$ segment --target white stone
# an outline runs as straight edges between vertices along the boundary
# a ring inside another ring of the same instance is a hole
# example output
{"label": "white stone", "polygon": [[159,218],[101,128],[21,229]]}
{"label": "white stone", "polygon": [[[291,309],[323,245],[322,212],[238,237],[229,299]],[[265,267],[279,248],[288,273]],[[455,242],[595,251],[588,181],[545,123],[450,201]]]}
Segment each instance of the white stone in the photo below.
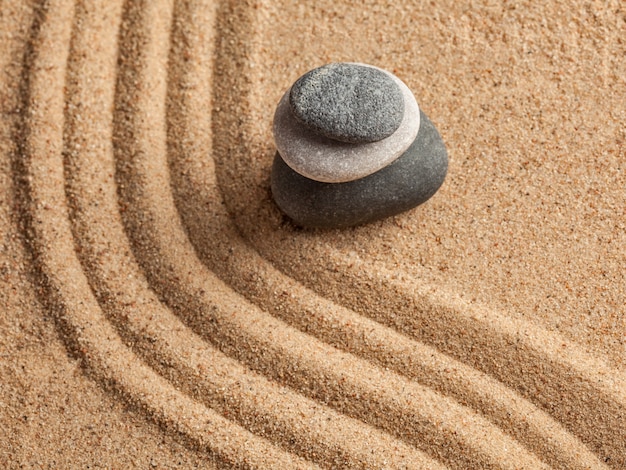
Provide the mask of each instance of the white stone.
{"label": "white stone", "polygon": [[278,151],[286,164],[298,173],[308,178],[321,182],[336,183],[351,181],[367,176],[387,166],[404,153],[415,139],[420,128],[420,114],[419,107],[412,92],[401,80],[394,75],[384,70],[398,84],[403,94],[405,109],[403,119],[398,129],[390,136],[377,142],[358,144],[344,143],[315,134],[298,122],[291,112],[289,101],[289,89],[282,97],[275,112],[273,128],[274,138]]}

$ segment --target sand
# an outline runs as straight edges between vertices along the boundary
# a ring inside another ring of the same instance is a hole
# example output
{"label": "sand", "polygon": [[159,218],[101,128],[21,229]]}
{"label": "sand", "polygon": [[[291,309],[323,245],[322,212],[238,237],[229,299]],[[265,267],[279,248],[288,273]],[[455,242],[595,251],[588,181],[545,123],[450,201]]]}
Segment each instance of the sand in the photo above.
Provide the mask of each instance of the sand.
{"label": "sand", "polygon": [[[626,11],[624,2],[504,2],[478,1],[350,2],[236,1],[4,0],[0,5],[0,462],[1,468],[444,468],[577,469],[626,467],[626,170]],[[305,71],[332,61],[362,62],[388,69],[407,83],[446,141],[451,162],[445,184],[429,202],[401,215],[353,229],[323,231],[295,228],[270,199],[269,174],[275,150],[271,134],[272,114],[283,92]]]}

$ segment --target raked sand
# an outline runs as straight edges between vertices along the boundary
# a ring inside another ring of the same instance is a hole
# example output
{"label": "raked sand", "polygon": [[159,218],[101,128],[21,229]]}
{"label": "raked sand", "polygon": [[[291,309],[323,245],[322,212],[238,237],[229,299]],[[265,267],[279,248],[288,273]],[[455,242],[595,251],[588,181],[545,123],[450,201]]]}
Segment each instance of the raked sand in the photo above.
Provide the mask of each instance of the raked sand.
{"label": "raked sand", "polygon": [[[0,460],[1,468],[453,468],[560,469],[626,468],[626,6],[621,1],[515,2],[477,1],[351,2],[237,1],[3,0],[0,4]],[[450,170],[442,189],[423,206],[389,219],[353,229],[326,231],[299,230],[279,213],[268,188],[274,149],[271,132],[273,109],[288,86],[305,71],[334,60],[367,63],[390,70],[410,86],[422,108],[439,129],[449,150]]]}

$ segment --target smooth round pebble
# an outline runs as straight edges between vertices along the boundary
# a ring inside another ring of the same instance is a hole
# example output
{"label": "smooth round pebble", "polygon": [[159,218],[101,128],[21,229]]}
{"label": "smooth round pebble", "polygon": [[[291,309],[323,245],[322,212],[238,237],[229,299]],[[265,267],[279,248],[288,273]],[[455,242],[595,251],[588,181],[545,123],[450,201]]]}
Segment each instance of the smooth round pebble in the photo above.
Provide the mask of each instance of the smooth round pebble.
{"label": "smooth round pebble", "polygon": [[342,228],[367,223],[400,213],[423,203],[433,195],[443,183],[447,172],[448,162],[447,151],[439,133],[427,116],[421,113],[421,125],[417,137],[404,154],[386,167],[375,173],[360,179],[343,183],[324,183],[307,178],[292,170],[277,152],[273,164],[271,182],[272,194],[279,208],[298,225],[306,227],[333,228]]}
{"label": "smooth round pebble", "polygon": [[307,72],[294,83],[289,94],[290,107],[295,117],[306,127],[314,132],[336,140],[352,143],[362,143],[379,141],[393,134],[400,125],[404,114],[404,101],[400,88],[388,74],[379,69],[355,63],[331,63]]}
{"label": "smooth round pebble", "polygon": [[404,116],[398,129],[390,136],[377,142],[354,144],[339,142],[314,133],[294,118],[289,103],[289,89],[279,102],[274,117],[273,132],[277,149],[284,161],[296,172],[310,179],[322,182],[337,183],[350,181],[365,177],[388,165],[405,152],[415,139],[420,126],[420,114],[419,107],[412,92],[401,80],[388,72],[369,66],[362,66],[376,69],[386,74],[395,81],[402,93],[404,104]]}

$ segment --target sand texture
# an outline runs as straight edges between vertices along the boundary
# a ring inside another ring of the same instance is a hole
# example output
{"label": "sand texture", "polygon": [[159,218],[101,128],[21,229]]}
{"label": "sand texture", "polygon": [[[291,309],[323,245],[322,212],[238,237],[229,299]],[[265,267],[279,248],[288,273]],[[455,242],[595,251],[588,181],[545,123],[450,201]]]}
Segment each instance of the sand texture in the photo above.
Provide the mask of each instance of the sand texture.
{"label": "sand texture", "polygon": [[[345,0],[297,1],[127,0],[0,0],[0,468],[220,468],[625,469],[626,463],[626,6],[621,0],[521,2],[474,0],[352,2]],[[273,204],[269,187],[273,156],[272,117],[281,95],[304,72],[334,60],[367,63],[390,70],[407,84],[448,145],[451,166],[443,187],[427,204],[386,220],[347,230],[303,230],[292,225]]]}

